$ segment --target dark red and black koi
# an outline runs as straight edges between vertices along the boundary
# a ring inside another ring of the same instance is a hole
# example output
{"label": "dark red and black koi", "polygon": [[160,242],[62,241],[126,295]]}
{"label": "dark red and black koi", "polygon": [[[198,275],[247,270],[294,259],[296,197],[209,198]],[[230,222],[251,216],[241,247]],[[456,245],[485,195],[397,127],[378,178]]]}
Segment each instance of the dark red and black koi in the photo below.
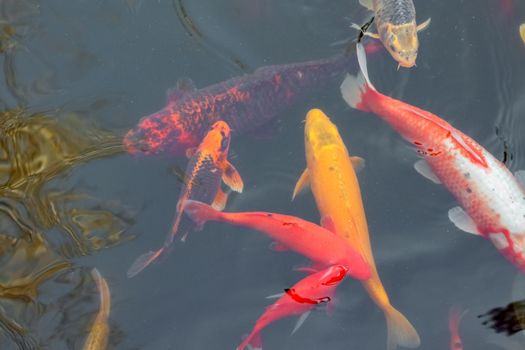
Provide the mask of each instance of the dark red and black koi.
{"label": "dark red and black koi", "polygon": [[177,210],[172,229],[161,248],[155,251],[150,251],[137,258],[127,272],[128,278],[136,275],[160,256],[166,253],[172,245],[176,235],[181,234],[183,239],[195,226],[192,220],[183,215],[183,206],[188,199],[197,200],[210,204],[218,210],[222,210],[226,204],[228,194],[221,189],[221,181],[234,191],[243,192],[243,181],[236,169],[227,159],[231,137],[231,129],[225,121],[218,121],[213,124],[199,146],[189,160],[186,171],[187,176],[182,189],[177,206]]}
{"label": "dark red and black koi", "polygon": [[270,66],[259,68],[252,74],[238,77],[197,90],[189,79],[180,80],[177,87],[168,91],[167,104],[163,109],[141,119],[136,127],[128,132],[124,139],[124,144],[128,152],[134,154],[155,154],[168,153],[172,155],[182,155],[189,149],[196,147],[202,139],[211,124],[221,119],[227,122],[236,134],[254,130],[268,122],[297,100],[327,84],[340,78],[354,60],[350,52],[322,60],[291,64]]}

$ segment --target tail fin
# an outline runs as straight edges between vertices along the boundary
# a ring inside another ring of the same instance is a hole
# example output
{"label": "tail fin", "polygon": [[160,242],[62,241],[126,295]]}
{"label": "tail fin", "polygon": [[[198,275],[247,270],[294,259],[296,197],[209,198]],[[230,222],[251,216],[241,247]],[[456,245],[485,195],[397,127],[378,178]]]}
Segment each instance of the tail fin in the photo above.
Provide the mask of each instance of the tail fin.
{"label": "tail fin", "polygon": [[222,213],[216,210],[209,205],[202,202],[197,201],[193,200],[187,200],[184,204],[183,209],[188,216],[193,220],[198,227],[202,227],[207,221],[214,220],[218,220]]}
{"label": "tail fin", "polygon": [[156,251],[150,251],[139,256],[130,267],[127,272],[127,277],[132,278],[138,274],[164,253],[164,247]]}
{"label": "tail fin", "polygon": [[343,98],[350,107],[365,111],[369,110],[363,100],[363,95],[369,90],[377,91],[371,83],[368,76],[366,54],[362,44],[358,43],[357,46],[357,54],[360,70],[357,76],[347,75],[340,87]]}
{"label": "tail fin", "polygon": [[396,349],[398,345],[403,347],[412,348],[416,348],[420,346],[420,338],[416,330],[406,318],[398,310],[391,306],[385,310],[385,314],[387,325],[387,349],[390,350]]}
{"label": "tail fin", "polygon": [[246,337],[243,341],[236,349],[237,350],[243,350],[247,348],[247,349],[252,350],[262,350],[263,348],[262,339],[260,333],[256,332],[258,333],[253,334],[253,333]]}

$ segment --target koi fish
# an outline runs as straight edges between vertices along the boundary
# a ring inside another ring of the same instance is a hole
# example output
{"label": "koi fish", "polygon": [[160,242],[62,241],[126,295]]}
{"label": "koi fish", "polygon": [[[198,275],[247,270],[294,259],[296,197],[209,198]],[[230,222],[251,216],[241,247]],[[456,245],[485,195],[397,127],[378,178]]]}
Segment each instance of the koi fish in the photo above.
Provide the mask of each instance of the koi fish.
{"label": "koi fish", "polygon": [[520,25],[519,29],[521,38],[524,43],[525,43],[525,23],[524,23]]}
{"label": "koi fish", "polygon": [[267,123],[300,98],[343,75],[354,59],[350,52],[327,59],[294,64],[268,66],[257,69],[253,74],[237,77],[197,90],[191,80],[187,79],[178,80],[177,88],[168,91],[167,104],[163,109],[141,119],[136,127],[128,132],[123,141],[128,152],[134,154],[154,154],[169,153],[173,155],[183,155],[187,150],[197,146],[209,128],[215,121],[222,119],[227,122],[235,133],[239,134],[254,130]]}
{"label": "koi fish", "polygon": [[182,187],[177,206],[177,211],[171,231],[168,235],[162,247],[156,251],[151,251],[143,254],[132,264],[127,273],[128,277],[132,277],[136,275],[160,256],[168,251],[172,245],[175,237],[178,233],[182,233],[182,239],[185,240],[186,236],[194,227],[193,222],[184,216],[182,208],[185,202],[190,199],[195,199],[211,204],[220,211],[225,207],[228,195],[221,188],[221,180],[232,190],[240,193],[243,189],[243,181],[237,170],[227,159],[231,136],[230,128],[225,121],[217,121],[212,126],[190,159],[186,171],[187,176]]}
{"label": "koi fish", "polygon": [[370,276],[370,268],[361,255],[349,246],[339,237],[333,233],[315,224],[299,218],[291,216],[265,212],[246,212],[230,213],[217,211],[208,205],[194,200],[187,200],[184,207],[184,211],[195,222],[197,226],[201,227],[208,221],[219,221],[260,231],[278,242],[275,249],[280,250],[290,249],[311,259],[314,263],[314,268],[340,264],[347,267],[349,275],[360,280],[367,280]]}
{"label": "koi fish", "polygon": [[305,148],[307,167],[301,176],[294,189],[293,198],[302,190],[309,186],[312,190],[316,202],[322,218],[323,226],[343,238],[347,245],[358,251],[365,259],[371,269],[372,275],[370,279],[362,282],[370,297],[384,313],[387,322],[388,334],[388,348],[392,349],[397,345],[408,347],[417,347],[420,343],[420,339],[415,329],[405,317],[391,305],[389,298],[382,284],[376,268],[371,248],[366,217],[362,202],[359,184],[354,168],[359,168],[363,166],[364,160],[358,157],[350,157],[337,128],[321,110],[313,109],[307,113],[305,128]]}
{"label": "koi fish", "polygon": [[454,306],[449,310],[449,330],[451,337],[450,350],[463,350],[463,346],[461,338],[459,332],[459,326],[460,322],[466,311],[461,311],[460,307]]}
{"label": "koi fish", "polygon": [[491,328],[497,333],[504,333],[510,336],[522,331],[525,330],[525,300],[519,300],[506,305],[508,306],[493,308],[485,314],[479,315],[478,318],[488,318],[482,324]]}
{"label": "koi fish", "polygon": [[416,23],[416,12],[413,0],[359,0],[360,4],[367,8],[375,13],[375,20],[378,33],[371,33],[367,32],[364,34],[381,41],[387,50],[400,66],[408,68],[415,66],[418,52],[419,43],[417,33],[427,28],[430,23],[430,18],[418,25]]}
{"label": "koi fish", "polygon": [[285,290],[285,292],[273,305],[269,306],[263,314],[257,321],[252,331],[237,348],[237,350],[243,350],[248,346],[252,349],[262,349],[262,341],[260,332],[270,324],[280,319],[295,315],[301,315],[296,327],[292,333],[296,331],[311,311],[316,305],[332,302],[333,296],[337,287],[343,280],[347,274],[347,266],[335,265],[326,268],[320,271],[309,275],[298,282],[291,288]]}
{"label": "koi fish", "polygon": [[351,107],[364,111],[372,112],[388,123],[409,142],[413,144],[424,159],[417,162],[415,168],[419,173],[436,183],[442,183],[454,196],[460,205],[448,211],[448,218],[461,230],[482,236],[490,240],[498,250],[503,255],[525,274],[525,193],[523,185],[525,180],[525,171],[517,171],[514,176],[504,165],[474,140],[434,114],[381,94],[369,81],[366,65],[366,55],[361,44],[358,44],[358,56],[361,72],[357,77],[348,75],[341,87],[343,98]]}
{"label": "koi fish", "polygon": [[83,348],[85,350],[103,350],[107,349],[109,330],[108,320],[110,312],[110,291],[106,281],[100,274],[98,270],[95,268],[90,272],[96,284],[100,295],[100,304],[99,311],[91,327],[90,331]]}

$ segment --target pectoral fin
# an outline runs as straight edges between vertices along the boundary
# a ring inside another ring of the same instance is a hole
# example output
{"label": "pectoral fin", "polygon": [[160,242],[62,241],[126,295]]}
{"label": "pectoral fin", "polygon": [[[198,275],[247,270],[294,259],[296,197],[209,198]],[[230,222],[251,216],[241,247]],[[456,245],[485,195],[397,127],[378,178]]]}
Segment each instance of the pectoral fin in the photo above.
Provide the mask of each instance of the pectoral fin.
{"label": "pectoral fin", "polygon": [[321,220],[321,226],[331,232],[335,234],[336,232],[336,228],[331,216],[323,216]]}
{"label": "pectoral fin", "polygon": [[303,325],[305,321],[308,317],[310,315],[310,311],[309,311],[302,314],[301,315],[297,321],[297,322],[294,328],[291,333],[292,336],[302,325]]}
{"label": "pectoral fin", "polygon": [[425,160],[421,159],[414,164],[414,167],[417,172],[426,178],[437,184],[441,184],[441,182],[429,166],[427,162]]}
{"label": "pectoral fin", "polygon": [[278,242],[272,242],[270,245],[270,249],[276,252],[285,252],[289,250],[289,248],[283,244],[282,244]]}
{"label": "pectoral fin", "polygon": [[350,160],[354,169],[355,172],[359,172],[360,171],[364,168],[365,164],[365,160],[363,158],[356,156],[352,156],[354,157],[350,157]]}
{"label": "pectoral fin", "polygon": [[310,185],[310,181],[308,169],[305,169],[296,184],[293,192],[292,199],[293,201],[296,196],[297,195],[304,190]]}
{"label": "pectoral fin", "polygon": [[352,23],[351,28],[352,28],[364,33],[362,34],[365,36],[367,36],[376,39],[380,40],[380,38],[379,34],[370,32],[369,31],[365,31],[363,32],[363,29],[358,25],[354,23]]}
{"label": "pectoral fin", "polygon": [[420,23],[417,27],[417,32],[423,31],[424,30],[428,28],[431,22],[431,18],[428,18],[427,20],[422,23]]}
{"label": "pectoral fin", "polygon": [[453,208],[448,211],[448,215],[449,219],[453,222],[456,227],[465,232],[472,233],[470,234],[480,235],[476,225],[472,218],[459,206]]}
{"label": "pectoral fin", "polygon": [[373,7],[373,5],[372,0],[359,0],[359,3],[363,6],[367,8],[372,11],[374,10]]}
{"label": "pectoral fin", "polygon": [[211,205],[214,209],[221,211],[225,208],[227,202],[228,196],[228,194],[221,189],[219,189],[213,202]]}
{"label": "pectoral fin", "polygon": [[242,179],[239,173],[235,167],[229,162],[225,160],[225,167],[222,178],[223,182],[234,191],[237,192],[242,193],[244,184]]}

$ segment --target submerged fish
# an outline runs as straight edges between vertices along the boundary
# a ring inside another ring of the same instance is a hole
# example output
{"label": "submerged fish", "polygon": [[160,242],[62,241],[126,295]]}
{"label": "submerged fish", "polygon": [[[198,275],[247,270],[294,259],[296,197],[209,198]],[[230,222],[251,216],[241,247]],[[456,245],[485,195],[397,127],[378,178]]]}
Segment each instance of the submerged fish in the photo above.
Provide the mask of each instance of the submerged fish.
{"label": "submerged fish", "polygon": [[157,112],[142,118],[136,127],[128,132],[124,139],[124,144],[128,152],[135,154],[150,154],[169,153],[173,155],[183,155],[187,149],[196,147],[202,139],[211,124],[220,119],[225,120],[236,134],[254,130],[269,122],[282,111],[300,98],[330,82],[336,78],[340,78],[354,61],[353,48],[350,52],[327,59],[294,64],[270,66],[259,68],[254,73],[238,77],[197,90],[189,79],[180,80],[176,89],[168,91],[167,106]]}
{"label": "submerged fish", "polygon": [[96,284],[100,295],[100,306],[99,311],[93,323],[90,331],[83,348],[85,350],[103,350],[107,349],[109,330],[108,320],[110,312],[110,291],[106,281],[100,274],[96,268],[91,271],[91,274]]}
{"label": "submerged fish", "polygon": [[519,28],[521,38],[524,43],[525,43],[525,23],[523,24],[521,24]]}
{"label": "submerged fish", "polygon": [[313,223],[291,216],[265,212],[247,212],[229,213],[217,211],[208,205],[194,200],[187,200],[184,209],[186,213],[200,228],[208,221],[220,221],[261,231],[278,242],[278,249],[290,249],[311,259],[314,263],[313,268],[323,267],[336,264],[347,266],[348,274],[357,279],[364,280],[370,278],[370,268],[359,253],[345,243],[341,238],[329,231]]}
{"label": "submerged fish", "polygon": [[294,190],[294,196],[306,186],[310,186],[322,218],[323,226],[329,229],[345,240],[346,244],[357,250],[365,259],[371,268],[372,277],[362,283],[369,295],[384,313],[387,322],[388,332],[388,349],[394,348],[397,344],[407,347],[417,347],[420,343],[420,339],[415,329],[405,317],[391,305],[389,298],[382,284],[376,268],[371,248],[366,217],[364,210],[358,181],[354,168],[362,166],[363,160],[358,157],[350,157],[336,127],[321,110],[313,109],[307,113],[305,128],[305,146],[307,167],[298,181]]}
{"label": "submerged fish", "polygon": [[430,19],[418,25],[416,23],[416,12],[413,0],[359,0],[361,4],[376,14],[374,19],[378,33],[365,33],[365,35],[381,40],[387,50],[400,66],[409,68],[415,65],[418,52],[419,44],[417,33],[422,30],[426,29],[430,23]]}
{"label": "submerged fish", "polygon": [[347,273],[347,267],[339,265],[335,265],[307,276],[295,284],[292,288],[286,289],[284,294],[273,304],[267,308],[263,315],[258,319],[252,331],[237,348],[237,350],[244,350],[247,346],[251,349],[262,349],[262,341],[260,332],[271,323],[283,318],[295,315],[302,315],[294,331],[297,329],[308,315],[310,311],[318,305],[332,302],[333,296],[336,288],[343,280]]}
{"label": "submerged fish", "polygon": [[508,335],[513,335],[524,330],[525,330],[525,300],[519,300],[509,304],[505,307],[498,307],[492,309],[485,314],[477,316],[480,318],[489,318],[481,324],[488,326],[496,331],[496,333],[504,333]]}
{"label": "submerged fish", "polygon": [[221,189],[221,180],[234,191],[243,192],[243,181],[237,170],[227,159],[231,137],[231,132],[227,122],[219,121],[213,124],[195,152],[189,160],[186,171],[187,175],[177,203],[177,211],[171,231],[168,235],[162,247],[156,251],[152,251],[142,254],[132,265],[127,272],[128,278],[136,275],[160,256],[168,251],[173,244],[174,238],[177,234],[182,234],[182,240],[194,227],[194,223],[183,215],[183,204],[190,199],[195,199],[212,205],[221,211],[226,205],[228,194]]}
{"label": "submerged fish", "polygon": [[504,165],[474,140],[434,114],[386,96],[377,91],[369,81],[366,65],[366,55],[362,46],[358,43],[358,59],[362,70],[358,77],[348,75],[341,87],[343,97],[351,107],[364,111],[372,112],[388,123],[409,142],[413,144],[424,158],[416,163],[415,168],[421,174],[436,183],[442,183],[454,196],[462,207],[451,208],[448,213],[449,219],[461,230],[485,237],[493,243],[498,251],[525,273],[525,192],[524,187],[525,171],[517,171],[514,176]]}
{"label": "submerged fish", "polygon": [[450,335],[451,337],[450,350],[463,350],[463,344],[459,332],[459,326],[460,322],[466,311],[462,311],[458,306],[452,306],[449,312],[449,323],[448,323]]}

